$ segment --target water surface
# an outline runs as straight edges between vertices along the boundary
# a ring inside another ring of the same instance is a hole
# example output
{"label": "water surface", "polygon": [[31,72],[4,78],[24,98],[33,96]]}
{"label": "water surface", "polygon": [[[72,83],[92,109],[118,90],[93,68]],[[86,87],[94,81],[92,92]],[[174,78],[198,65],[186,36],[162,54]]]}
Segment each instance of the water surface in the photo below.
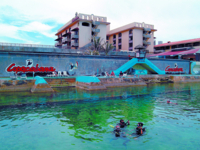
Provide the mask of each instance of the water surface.
{"label": "water surface", "polygon": [[[200,117],[200,106],[199,93],[200,87],[198,83],[190,84],[162,84],[124,88],[114,88],[103,91],[89,92],[72,88],[57,88],[55,93],[48,93],[32,94],[27,92],[5,93],[1,93],[0,100],[0,145],[1,149],[10,149],[14,150],[21,149],[43,149],[89,149],[144,149],[199,149],[200,145],[199,143]],[[116,126],[120,119],[130,120],[131,125],[123,130],[125,137],[116,138],[113,133],[113,128],[108,125]],[[147,130],[144,135],[137,138],[130,136],[135,130],[137,122],[143,122]],[[167,104],[165,101],[170,100],[179,105]]]}

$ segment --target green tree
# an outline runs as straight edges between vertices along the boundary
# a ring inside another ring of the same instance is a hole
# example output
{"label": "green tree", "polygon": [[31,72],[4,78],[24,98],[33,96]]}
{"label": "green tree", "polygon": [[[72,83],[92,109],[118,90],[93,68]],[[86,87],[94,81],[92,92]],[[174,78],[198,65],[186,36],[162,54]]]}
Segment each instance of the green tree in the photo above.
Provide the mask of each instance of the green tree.
{"label": "green tree", "polygon": [[92,46],[89,48],[93,51],[92,54],[95,55],[99,55],[99,52],[105,52],[106,56],[109,52],[109,51],[113,50],[114,46],[112,44],[105,42],[103,44],[103,39],[102,38],[98,38],[98,39],[93,38]]}
{"label": "green tree", "polygon": [[115,47],[111,44],[106,42],[104,43],[105,45],[104,51],[106,55],[110,52],[109,51],[113,50],[114,48]]}
{"label": "green tree", "polygon": [[98,38],[98,39],[93,38],[93,44],[92,42],[93,50],[100,51],[103,49],[103,45],[105,44],[102,44],[103,39],[102,38]]}

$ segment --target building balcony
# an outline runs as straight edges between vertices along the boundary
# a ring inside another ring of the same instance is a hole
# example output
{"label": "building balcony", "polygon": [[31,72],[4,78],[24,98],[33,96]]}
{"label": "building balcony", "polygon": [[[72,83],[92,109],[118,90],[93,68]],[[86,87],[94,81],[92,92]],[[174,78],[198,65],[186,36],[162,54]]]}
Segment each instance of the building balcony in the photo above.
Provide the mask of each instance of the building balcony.
{"label": "building balcony", "polygon": [[69,46],[67,44],[63,44],[62,47],[63,48],[67,48]]}
{"label": "building balcony", "polygon": [[92,24],[96,26],[96,25],[100,25],[100,22],[98,21],[93,21]]}
{"label": "building balcony", "polygon": [[151,35],[149,34],[143,34],[143,37],[146,38],[151,38]]}
{"label": "building balcony", "polygon": [[62,41],[63,45],[64,44],[67,42],[67,38],[63,38]]}
{"label": "building balcony", "polygon": [[134,35],[131,33],[129,33],[129,37],[132,36]]}
{"label": "building balcony", "polygon": [[67,31],[63,33],[62,36],[65,37],[67,36]]}
{"label": "building balcony", "polygon": [[79,45],[79,43],[74,41],[72,41],[71,44],[72,47],[78,47]]}
{"label": "building balcony", "polygon": [[121,43],[118,43],[118,45],[121,45]]}
{"label": "building balcony", "polygon": [[58,37],[58,38],[54,40],[57,41],[58,41],[62,39],[62,37]]}
{"label": "building balcony", "polygon": [[113,38],[113,41],[117,40],[115,39],[117,38]]}
{"label": "building balcony", "polygon": [[133,47],[129,47],[129,51],[133,51]]}
{"label": "building balcony", "polygon": [[129,40],[129,43],[133,43],[133,40]]}
{"label": "building balcony", "polygon": [[70,46],[74,47],[78,47],[79,45],[79,43],[74,43],[74,44]]}
{"label": "building balcony", "polygon": [[100,33],[98,32],[100,32],[100,29],[96,29],[92,28],[92,32]]}
{"label": "building balcony", "polygon": [[56,42],[55,45],[55,47],[59,47],[63,45],[62,44],[58,42]]}
{"label": "building balcony", "polygon": [[71,38],[67,38],[66,40],[67,42],[71,42]]}
{"label": "building balcony", "polygon": [[78,39],[79,37],[79,35],[72,34],[71,37],[71,39]]}
{"label": "building balcony", "polygon": [[143,41],[143,44],[146,45],[151,45],[151,42]]}
{"label": "building balcony", "polygon": [[118,39],[121,39],[121,37],[118,37]]}

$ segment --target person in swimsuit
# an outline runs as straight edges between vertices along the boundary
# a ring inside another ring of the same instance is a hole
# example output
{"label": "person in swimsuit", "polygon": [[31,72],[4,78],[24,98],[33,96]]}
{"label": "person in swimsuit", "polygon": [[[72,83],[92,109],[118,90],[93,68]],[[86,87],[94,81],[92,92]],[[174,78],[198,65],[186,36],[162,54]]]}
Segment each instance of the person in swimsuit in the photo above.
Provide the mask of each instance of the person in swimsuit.
{"label": "person in swimsuit", "polygon": [[126,123],[125,123],[123,119],[122,120],[121,118],[120,123],[116,124],[120,126],[120,128],[124,128],[125,126],[130,125],[129,119]]}
{"label": "person in swimsuit", "polygon": [[117,125],[115,128],[114,132],[116,137],[119,137],[120,136],[120,132],[121,132],[120,126]]}
{"label": "person in swimsuit", "polygon": [[143,123],[139,122],[137,125],[136,130],[136,134],[138,135],[142,135],[146,128],[143,128]]}

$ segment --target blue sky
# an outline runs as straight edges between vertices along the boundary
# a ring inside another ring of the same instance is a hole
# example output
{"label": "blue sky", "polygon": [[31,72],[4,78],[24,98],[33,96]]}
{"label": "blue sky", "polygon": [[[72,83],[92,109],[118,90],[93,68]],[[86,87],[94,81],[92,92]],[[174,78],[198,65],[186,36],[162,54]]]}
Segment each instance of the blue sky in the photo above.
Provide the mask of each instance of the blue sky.
{"label": "blue sky", "polygon": [[106,16],[109,23],[111,23],[111,29],[115,28],[134,22],[144,22],[148,24],[153,24],[157,32],[155,32],[156,41],[161,41],[165,42],[170,41],[176,41],[196,38],[200,38],[200,1],[198,0],[133,0],[74,0],[76,1],[56,0],[1,0],[0,5],[0,42],[17,43],[43,44],[54,45],[55,34],[58,29],[72,18],[75,14],[75,12],[102,16]]}

